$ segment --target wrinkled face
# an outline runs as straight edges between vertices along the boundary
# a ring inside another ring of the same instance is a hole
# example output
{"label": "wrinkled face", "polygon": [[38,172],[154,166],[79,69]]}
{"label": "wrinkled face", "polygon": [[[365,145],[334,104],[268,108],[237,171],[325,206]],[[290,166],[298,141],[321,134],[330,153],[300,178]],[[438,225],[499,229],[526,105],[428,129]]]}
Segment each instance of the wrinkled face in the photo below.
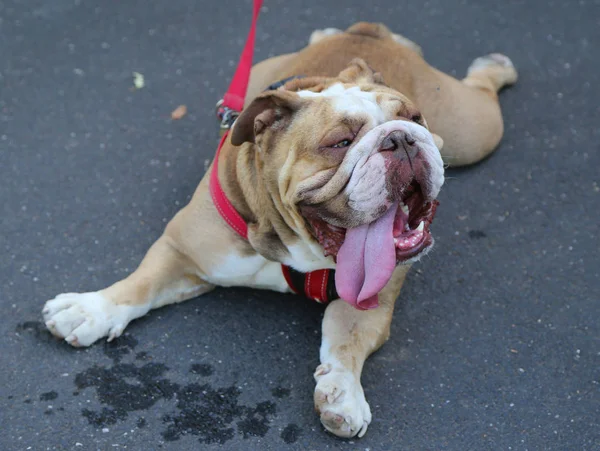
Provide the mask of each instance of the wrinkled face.
{"label": "wrinkled face", "polygon": [[433,243],[429,228],[437,205],[436,198],[443,183],[443,164],[432,134],[427,130],[425,121],[412,103],[400,93],[374,81],[370,71],[363,67],[354,81],[349,81],[340,73],[340,79],[330,79],[309,89],[301,89],[296,92],[278,91],[263,95],[263,103],[253,117],[253,133],[261,152],[265,173],[271,174],[267,179],[277,180],[277,193],[285,209],[291,209],[299,225],[307,228],[323,247],[325,254],[336,257],[336,285],[341,298],[367,309],[377,304],[376,295],[387,282],[397,264],[410,262],[424,253]]}

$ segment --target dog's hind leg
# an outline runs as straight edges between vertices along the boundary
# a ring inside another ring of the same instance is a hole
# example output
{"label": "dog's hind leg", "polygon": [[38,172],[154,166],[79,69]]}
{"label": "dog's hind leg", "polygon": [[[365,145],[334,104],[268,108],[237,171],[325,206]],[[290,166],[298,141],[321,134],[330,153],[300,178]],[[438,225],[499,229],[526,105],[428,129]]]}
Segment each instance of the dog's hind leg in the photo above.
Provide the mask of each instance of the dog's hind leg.
{"label": "dog's hind leg", "polygon": [[476,163],[492,153],[498,145],[503,135],[504,128],[502,115],[497,92],[505,86],[515,83],[517,79],[517,72],[510,59],[500,54],[492,54],[474,60],[467,72],[467,76],[460,81],[433,68],[429,71],[424,72],[416,89],[416,100],[432,131],[442,137],[444,144],[441,153],[445,163],[451,166],[461,166]]}
{"label": "dog's hind leg", "polygon": [[468,69],[466,78],[462,80],[463,84],[480,89],[487,93],[495,100],[497,97],[497,92],[505,86],[514,84],[517,80],[517,72],[511,60],[504,55],[498,53],[494,53],[482,57],[476,58],[472,63]]}

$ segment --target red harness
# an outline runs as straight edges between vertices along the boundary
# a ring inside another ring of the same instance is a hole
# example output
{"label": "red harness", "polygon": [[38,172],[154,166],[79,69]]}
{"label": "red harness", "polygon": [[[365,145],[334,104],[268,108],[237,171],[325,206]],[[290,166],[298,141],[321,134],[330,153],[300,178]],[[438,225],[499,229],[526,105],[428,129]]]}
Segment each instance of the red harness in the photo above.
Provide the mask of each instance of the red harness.
{"label": "red harness", "polygon": [[[220,215],[234,231],[244,239],[248,241],[248,228],[247,224],[231,203],[223,190],[218,177],[218,167],[220,152],[228,136],[229,128],[243,107],[248,85],[253,56],[256,24],[262,0],[254,0],[252,24],[234,76],[226,93],[218,105],[218,114],[222,121],[221,126],[225,131],[217,149],[209,182],[209,190],[214,203]],[[282,264],[282,273],[291,290],[297,294],[301,294],[320,303],[326,303],[339,297],[335,289],[335,271],[329,269],[317,270],[306,274]]]}

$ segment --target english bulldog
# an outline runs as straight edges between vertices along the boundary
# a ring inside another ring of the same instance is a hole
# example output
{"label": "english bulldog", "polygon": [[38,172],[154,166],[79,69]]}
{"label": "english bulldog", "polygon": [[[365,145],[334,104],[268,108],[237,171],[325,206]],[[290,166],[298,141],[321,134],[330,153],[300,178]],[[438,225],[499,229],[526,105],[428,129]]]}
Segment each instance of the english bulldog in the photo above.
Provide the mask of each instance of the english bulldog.
{"label": "english bulldog", "polygon": [[[363,436],[373,418],[360,382],[364,361],[388,339],[394,304],[410,266],[431,250],[434,240],[430,229],[444,177],[444,167],[476,163],[494,150],[503,135],[503,122],[496,92],[517,80],[515,68],[508,57],[496,53],[475,59],[460,82],[426,64],[417,45],[380,24],[358,23],[344,31],[335,29],[317,30],[311,35],[308,46],[297,52],[269,59],[253,66],[246,104],[221,148],[216,176],[228,201],[248,226],[247,240],[233,229],[210,193],[209,182],[216,161],[203,178],[188,205],[178,212],[132,274],[105,289],[83,293],[64,293],[45,303],[43,319],[50,332],[73,346],[88,346],[105,336],[110,341],[120,336],[130,322],[156,308],[197,297],[219,286],[242,286],[288,292],[293,288],[282,267],[302,275],[325,269],[332,272],[322,282],[324,299],[327,284],[334,282],[334,299],[327,305],[322,326],[321,360],[314,373],[314,404],[325,429],[341,437]],[[293,77],[275,89],[272,83]]]}

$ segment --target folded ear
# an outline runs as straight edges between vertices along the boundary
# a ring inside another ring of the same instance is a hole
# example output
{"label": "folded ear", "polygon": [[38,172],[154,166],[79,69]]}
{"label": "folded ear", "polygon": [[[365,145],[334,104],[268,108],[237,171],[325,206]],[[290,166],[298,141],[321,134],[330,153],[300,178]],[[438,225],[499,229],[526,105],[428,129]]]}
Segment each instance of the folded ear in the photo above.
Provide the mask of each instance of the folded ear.
{"label": "folded ear", "polygon": [[233,145],[237,146],[249,141],[253,143],[259,142],[261,136],[268,130],[282,129],[289,123],[292,116],[295,112],[301,108],[302,102],[300,96],[294,92],[282,90],[265,92],[252,101],[250,105],[244,109],[235,122],[232,130],[231,141]]}
{"label": "folded ear", "polygon": [[338,77],[341,81],[348,83],[359,83],[361,82],[366,83],[385,84],[385,83],[381,74],[374,71],[362,58],[356,58],[351,61],[350,65],[339,74]]}
{"label": "folded ear", "polygon": [[442,150],[444,142],[442,138],[438,135],[434,133],[432,133],[433,139],[435,144],[438,149],[438,150]]}

